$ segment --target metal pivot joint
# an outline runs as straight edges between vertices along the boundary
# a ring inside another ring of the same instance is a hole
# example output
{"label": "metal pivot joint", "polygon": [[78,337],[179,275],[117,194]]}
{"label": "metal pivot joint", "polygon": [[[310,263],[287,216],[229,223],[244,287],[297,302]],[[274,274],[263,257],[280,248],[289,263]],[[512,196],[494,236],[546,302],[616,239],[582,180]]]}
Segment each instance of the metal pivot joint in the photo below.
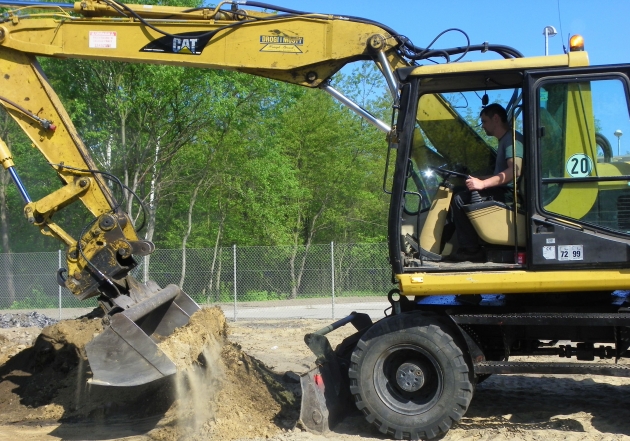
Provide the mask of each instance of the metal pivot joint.
{"label": "metal pivot joint", "polygon": [[378,62],[381,71],[385,78],[392,97],[394,101],[394,106],[398,106],[400,97],[399,94],[399,84],[388,61],[384,51],[386,47],[386,43],[385,39],[382,35],[374,34],[368,40],[368,48]]}

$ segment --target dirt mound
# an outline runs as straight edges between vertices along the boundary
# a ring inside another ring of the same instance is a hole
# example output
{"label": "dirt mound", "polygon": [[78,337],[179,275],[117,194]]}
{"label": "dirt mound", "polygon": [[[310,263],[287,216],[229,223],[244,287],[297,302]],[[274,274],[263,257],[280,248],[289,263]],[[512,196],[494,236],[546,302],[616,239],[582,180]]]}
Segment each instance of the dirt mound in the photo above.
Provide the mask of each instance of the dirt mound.
{"label": "dirt mound", "polygon": [[59,425],[50,434],[65,439],[93,439],[108,439],[142,435],[155,440],[228,440],[242,438],[270,436],[295,423],[298,410],[293,395],[284,389],[261,363],[242,352],[239,346],[227,342],[227,324],[220,308],[208,308],[196,312],[187,326],[179,329],[159,346],[178,366],[178,374],[146,385],[124,388],[89,385],[87,381],[91,374],[85,353],[85,344],[102,331],[101,320],[87,319],[62,321],[43,330],[33,346],[18,353],[0,367],[0,424],[25,423]]}

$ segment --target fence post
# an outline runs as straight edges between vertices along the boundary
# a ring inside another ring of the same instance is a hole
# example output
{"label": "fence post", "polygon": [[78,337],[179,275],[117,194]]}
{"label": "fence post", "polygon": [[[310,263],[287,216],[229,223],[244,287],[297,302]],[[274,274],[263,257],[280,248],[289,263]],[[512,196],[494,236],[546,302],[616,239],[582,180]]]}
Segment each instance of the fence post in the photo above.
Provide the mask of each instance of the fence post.
{"label": "fence post", "polygon": [[[61,285],[58,285],[58,294],[59,314],[59,320],[61,320],[62,300],[62,290]],[[62,267],[62,263],[61,250],[58,250],[58,267],[60,268]]]}
{"label": "fence post", "polygon": [[145,284],[148,280],[148,265],[147,260],[148,262],[148,256],[145,255],[143,258],[144,262],[143,269],[143,281]]}
{"label": "fence post", "polygon": [[236,246],[234,243],[233,248],[233,273],[234,295],[234,314],[233,312],[234,322],[238,321],[237,320],[237,287],[236,260]]}
{"label": "fence post", "polygon": [[335,317],[335,275],[334,254],[334,243],[335,242],[331,241],[331,276],[332,298],[332,318],[334,321]]}

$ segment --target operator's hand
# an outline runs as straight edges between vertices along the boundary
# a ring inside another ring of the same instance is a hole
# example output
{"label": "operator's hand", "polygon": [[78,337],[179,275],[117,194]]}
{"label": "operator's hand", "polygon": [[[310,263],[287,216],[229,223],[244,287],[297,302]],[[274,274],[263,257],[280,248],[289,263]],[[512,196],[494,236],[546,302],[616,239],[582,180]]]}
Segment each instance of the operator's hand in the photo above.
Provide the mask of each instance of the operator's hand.
{"label": "operator's hand", "polygon": [[465,182],[467,188],[471,191],[478,190],[476,191],[482,190],[485,188],[484,181],[480,179],[470,176]]}

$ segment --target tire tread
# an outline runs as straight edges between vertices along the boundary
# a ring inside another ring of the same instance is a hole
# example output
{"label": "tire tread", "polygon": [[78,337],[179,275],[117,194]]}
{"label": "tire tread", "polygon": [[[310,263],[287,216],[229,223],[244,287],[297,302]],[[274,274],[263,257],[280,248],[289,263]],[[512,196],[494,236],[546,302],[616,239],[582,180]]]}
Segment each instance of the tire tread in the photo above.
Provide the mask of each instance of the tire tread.
{"label": "tire tread", "polygon": [[[351,362],[348,374],[353,385],[350,390],[354,397],[356,406],[364,414],[366,421],[376,426],[380,433],[389,434],[396,439],[406,439],[417,440],[422,439],[431,440],[446,433],[454,424],[461,420],[469,406],[473,393],[473,385],[470,378],[470,368],[460,348],[454,338],[448,333],[448,328],[433,317],[422,316],[418,314],[402,314],[384,319],[370,328],[358,342],[351,356]],[[412,331],[431,340],[450,355],[452,371],[461,376],[459,380],[455,380],[456,392],[452,399],[451,405],[445,407],[444,415],[437,421],[427,427],[406,427],[387,422],[386,418],[376,415],[371,409],[366,399],[362,395],[362,387],[360,374],[362,363],[374,341],[379,337],[392,333]]]}

